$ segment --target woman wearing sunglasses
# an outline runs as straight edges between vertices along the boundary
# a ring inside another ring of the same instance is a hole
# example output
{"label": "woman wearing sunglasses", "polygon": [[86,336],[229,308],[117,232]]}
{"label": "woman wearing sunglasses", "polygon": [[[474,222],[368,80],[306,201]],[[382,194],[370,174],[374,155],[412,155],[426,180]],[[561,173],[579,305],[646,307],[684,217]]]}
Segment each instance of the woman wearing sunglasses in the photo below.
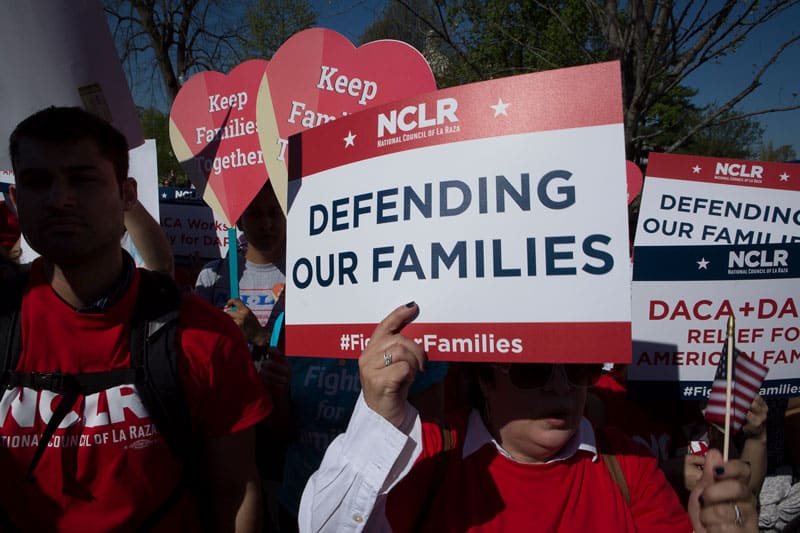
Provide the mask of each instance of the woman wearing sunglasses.
{"label": "woman wearing sunglasses", "polygon": [[415,410],[406,401],[407,390],[417,371],[424,370],[425,357],[419,345],[399,332],[418,312],[415,303],[394,310],[376,328],[368,346],[359,359],[362,393],[346,432],[331,443],[319,470],[312,476],[304,492],[299,515],[300,531],[419,531],[672,532],[757,531],[756,501],[746,485],[749,469],[742,461],[723,462],[719,453],[710,451],[703,477],[691,496],[688,517],[651,455],[620,434],[594,430],[583,415],[588,387],[599,377],[600,365],[530,364],[474,364],[473,410],[448,421],[448,426],[420,421]]}

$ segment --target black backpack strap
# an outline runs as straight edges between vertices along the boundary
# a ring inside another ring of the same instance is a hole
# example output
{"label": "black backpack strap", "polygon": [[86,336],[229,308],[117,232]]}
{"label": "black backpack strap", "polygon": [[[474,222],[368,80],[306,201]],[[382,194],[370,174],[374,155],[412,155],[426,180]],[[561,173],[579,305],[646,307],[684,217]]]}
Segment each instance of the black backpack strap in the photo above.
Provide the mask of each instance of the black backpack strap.
{"label": "black backpack strap", "polygon": [[133,323],[130,340],[132,368],[137,372],[136,386],[139,396],[173,454],[184,466],[184,476],[178,481],[168,497],[153,512],[148,515],[136,530],[149,531],[159,523],[182,498],[186,489],[191,489],[193,471],[197,448],[192,441],[192,426],[190,409],[182,390],[177,363],[177,328],[182,295],[178,287],[170,277],[164,274],[140,269],[140,284],[138,297],[133,316]]}
{"label": "black backpack strap", "polygon": [[131,333],[131,350],[132,366],[137,372],[136,385],[140,398],[150,414],[158,430],[163,436],[173,454],[182,461],[187,460],[187,453],[193,448],[191,439],[192,427],[189,407],[184,395],[178,373],[176,332],[182,295],[172,278],[160,273],[140,269],[141,280],[138,298],[133,316],[133,325]]}
{"label": "black backpack strap", "polygon": [[29,272],[25,270],[19,270],[0,284],[0,293],[4,295],[0,302],[0,385],[7,386],[10,373],[16,369],[22,349],[21,332],[21,324],[20,320],[22,297],[29,281]]}
{"label": "black backpack strap", "polygon": [[39,441],[26,473],[26,480],[33,483],[35,479],[33,473],[58,426],[73,407],[80,393],[78,386],[73,386],[64,392],[56,408],[53,412],[43,433]]}
{"label": "black backpack strap", "polygon": [[56,408],[53,412],[40,439],[26,473],[26,479],[31,482],[35,481],[33,473],[57,428],[73,407],[78,397],[93,394],[121,384],[132,383],[135,378],[135,370],[130,368],[124,368],[103,372],[89,373],[72,375],[59,373],[13,372],[8,375],[7,387],[21,386],[36,390],[46,390],[54,392],[62,396]]}
{"label": "black backpack strap", "polygon": [[46,390],[62,395],[71,393],[75,391],[83,395],[90,395],[118,385],[129,383],[135,383],[136,371],[132,368],[121,368],[103,372],[76,374],[25,372],[11,372],[6,383],[6,387],[11,388],[20,386],[36,390]]}

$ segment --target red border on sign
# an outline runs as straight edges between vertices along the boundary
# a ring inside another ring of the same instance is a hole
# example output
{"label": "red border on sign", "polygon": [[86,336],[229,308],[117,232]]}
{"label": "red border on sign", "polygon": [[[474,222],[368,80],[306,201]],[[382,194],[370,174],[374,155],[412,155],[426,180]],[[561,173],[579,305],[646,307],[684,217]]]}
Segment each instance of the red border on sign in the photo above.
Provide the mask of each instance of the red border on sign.
{"label": "red border on sign", "polygon": [[[646,176],[655,178],[676,179],[700,182],[759,188],[800,191],[800,164],[756,161],[677,154],[649,153]],[[729,171],[732,175],[717,172],[718,164]]]}
{"label": "red border on sign", "polygon": [[[472,340],[473,349],[469,351],[449,352],[429,347],[426,352],[431,360],[465,361],[570,362],[576,363],[604,361],[608,362],[631,363],[631,327],[629,322],[559,322],[559,323],[433,323],[408,324],[403,330],[404,335],[418,341],[426,335],[436,335],[437,339],[458,339]],[[345,358],[357,358],[375,328],[375,324],[325,324],[321,325],[286,325],[286,352],[291,355]],[[520,339],[524,348],[522,353],[504,353],[487,349],[502,339]],[[346,334],[349,349],[343,349],[345,344],[342,339]]]}

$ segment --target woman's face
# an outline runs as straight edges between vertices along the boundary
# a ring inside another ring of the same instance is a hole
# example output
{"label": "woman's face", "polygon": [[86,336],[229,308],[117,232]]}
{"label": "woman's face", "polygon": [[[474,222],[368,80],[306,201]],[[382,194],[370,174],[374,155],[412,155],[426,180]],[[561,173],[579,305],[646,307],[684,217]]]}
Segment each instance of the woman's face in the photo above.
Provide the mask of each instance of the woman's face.
{"label": "woman's face", "polygon": [[[480,384],[486,400],[486,421],[490,430],[502,447],[518,461],[532,463],[545,462],[558,453],[576,432],[582,418],[588,389],[584,386],[576,387],[570,383],[564,370],[564,365],[554,365],[550,377],[542,387],[531,389],[520,388],[512,383],[509,365],[493,365],[494,382]],[[536,367],[545,367],[550,365],[535,365]],[[531,369],[534,365],[526,365]]]}

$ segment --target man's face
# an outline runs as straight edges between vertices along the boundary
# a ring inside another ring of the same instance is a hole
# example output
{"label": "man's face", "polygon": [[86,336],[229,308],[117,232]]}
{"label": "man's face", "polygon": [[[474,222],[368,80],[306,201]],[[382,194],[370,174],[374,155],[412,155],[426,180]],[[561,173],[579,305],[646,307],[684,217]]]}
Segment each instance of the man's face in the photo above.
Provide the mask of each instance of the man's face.
{"label": "man's face", "polygon": [[68,142],[51,142],[22,138],[19,142],[18,156],[14,162],[16,188],[12,195],[17,205],[21,230],[33,248],[47,260],[60,265],[83,264],[119,247],[119,241],[124,229],[123,218],[124,211],[130,208],[135,200],[135,191],[126,180],[121,188],[116,178],[112,162],[101,155],[95,142],[86,138]]}

